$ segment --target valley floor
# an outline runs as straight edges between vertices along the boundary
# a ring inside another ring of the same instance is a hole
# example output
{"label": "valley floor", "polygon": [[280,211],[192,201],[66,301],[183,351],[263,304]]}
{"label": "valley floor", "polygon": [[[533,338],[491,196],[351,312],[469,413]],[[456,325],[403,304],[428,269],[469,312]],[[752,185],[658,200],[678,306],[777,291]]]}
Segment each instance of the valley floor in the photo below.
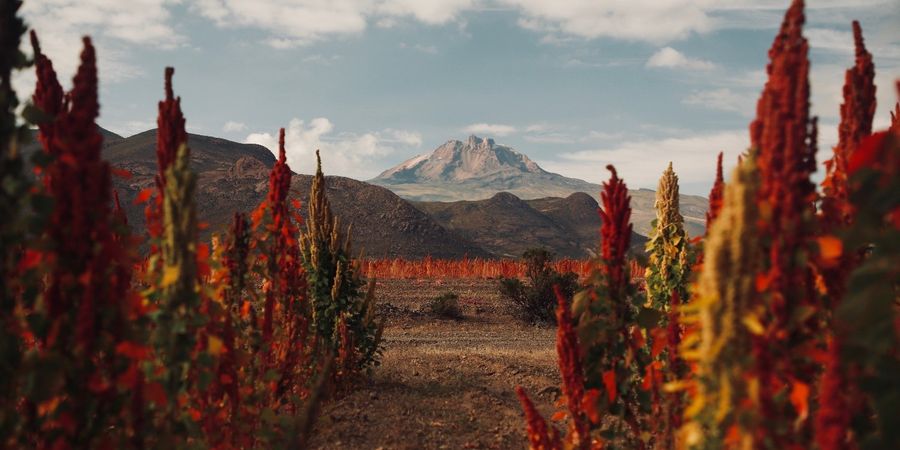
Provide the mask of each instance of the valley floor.
{"label": "valley floor", "polygon": [[[526,447],[522,409],[513,389],[517,384],[524,387],[546,417],[550,416],[553,403],[559,395],[559,376],[556,367],[555,328],[525,326],[511,316],[498,293],[496,280],[387,280],[379,282],[377,290],[381,311],[389,318],[385,329],[383,362],[355,391],[331,401],[323,409],[316,427],[313,449],[460,449],[464,448],[517,449]],[[458,294],[465,318],[459,321],[435,318],[423,312],[427,300],[449,291]]]}

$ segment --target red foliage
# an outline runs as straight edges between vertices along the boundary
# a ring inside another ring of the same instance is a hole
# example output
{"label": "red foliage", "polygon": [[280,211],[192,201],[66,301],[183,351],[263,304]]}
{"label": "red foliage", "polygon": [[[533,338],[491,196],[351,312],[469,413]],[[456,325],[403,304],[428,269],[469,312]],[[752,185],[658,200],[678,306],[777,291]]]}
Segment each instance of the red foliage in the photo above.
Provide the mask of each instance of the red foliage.
{"label": "red foliage", "polygon": [[[30,38],[34,53],[34,61],[37,78],[37,83],[32,99],[34,105],[44,113],[55,118],[61,111],[63,107],[64,93],[51,62],[41,51],[40,45],[36,34],[33,29],[30,33]],[[37,124],[40,131],[38,139],[46,150],[53,133],[52,121]]]}
{"label": "red foliage", "polygon": [[855,65],[846,71],[843,91],[845,103],[841,105],[841,115],[842,119],[839,129],[839,146],[850,151],[857,145],[861,139],[871,134],[872,128],[872,122],[876,108],[876,88],[874,84],[875,71],[871,53],[866,50],[861,27],[858,21],[853,21],[852,25],[855,45]]}
{"label": "red foliage", "polygon": [[715,180],[709,195],[709,204],[708,211],[706,214],[706,228],[707,232],[717,217],[722,206],[724,198],[723,162],[723,153],[720,152],[717,159],[717,166]]}
{"label": "red foliage", "polygon": [[[41,52],[36,35],[31,36],[37,61],[38,85],[33,100],[40,109],[54,117],[40,126],[40,139],[45,151],[54,158],[41,174],[46,193],[54,199],[54,206],[44,233],[48,253],[42,258],[51,263],[44,287],[43,306],[50,332],[37,332],[40,357],[65,358],[68,362],[64,368],[66,386],[53,386],[68,393],[59,408],[58,420],[45,423],[46,436],[37,437],[37,442],[54,435],[50,430],[60,431],[71,437],[83,431],[84,410],[95,397],[111,399],[116,393],[115,379],[124,361],[138,359],[134,354],[115,352],[124,342],[130,312],[139,308],[131,294],[132,266],[127,249],[129,239],[115,233],[114,224],[121,220],[112,210],[111,170],[109,164],[101,158],[102,139],[95,122],[98,115],[96,58],[91,39],[83,38],[84,48],[71,92],[64,96],[50,62]],[[94,418],[104,425],[94,428],[101,429],[120,419],[118,411],[107,411],[105,416]],[[48,398],[58,394],[46,391]]]}
{"label": "red foliage", "polygon": [[815,373],[815,367],[800,363],[803,357],[796,353],[807,347],[810,337],[808,329],[816,318],[813,314],[805,323],[794,323],[796,311],[808,307],[816,308],[814,288],[810,272],[799,256],[810,247],[810,231],[807,219],[812,216],[816,192],[809,175],[815,170],[816,134],[815,120],[809,117],[808,43],[802,35],[804,20],[804,1],[795,0],[787,11],[779,33],[769,51],[768,80],[757,106],[757,116],[750,126],[751,139],[760,173],[758,204],[761,216],[760,231],[768,240],[762,243],[768,258],[764,273],[760,275],[764,288],[761,292],[767,299],[767,329],[761,334],[753,336],[754,375],[760,386],[758,397],[762,418],[755,437],[759,443],[771,439],[777,447],[785,447],[795,439],[773,429],[772,423],[792,423],[796,414],[777,404],[775,397],[787,384],[787,379],[796,378],[808,384]]}
{"label": "red foliage", "polygon": [[[525,278],[526,265],[522,260],[466,258],[452,260],[427,257],[420,260],[388,259],[376,259],[363,261],[361,265],[361,273],[367,278],[390,279],[420,279],[433,278],[437,279],[458,278],[476,278],[489,279],[502,277],[509,278]],[[550,262],[550,266],[556,271],[562,273],[573,272],[583,279],[589,276],[594,267],[592,260],[559,259]],[[629,264],[631,273],[635,276],[642,276],[644,269],[633,259]]]}
{"label": "red foliage", "polygon": [[[38,88],[33,96],[35,101],[43,111],[54,112],[55,119],[42,125],[40,136],[45,151],[57,159],[44,171],[43,181],[49,193],[56,201],[48,233],[56,246],[55,251],[59,259],[74,266],[61,268],[52,276],[45,298],[50,316],[54,318],[65,313],[76,305],[68,303],[73,300],[65,292],[79,283],[78,277],[86,277],[88,283],[93,281],[89,279],[95,242],[112,236],[108,221],[110,197],[110,170],[108,164],[100,159],[102,140],[94,123],[99,111],[96,98],[97,84],[94,50],[89,39],[84,39],[85,46],[73,89],[65,99],[59,94],[61,90],[50,62],[40,52],[36,36],[32,32],[32,40],[38,60]],[[91,322],[81,325],[84,330],[91,329]],[[94,301],[92,297],[85,297],[88,302]],[[92,282],[106,282],[101,279]]]}
{"label": "red foliage", "polygon": [[852,410],[848,398],[850,386],[846,377],[840,355],[841,349],[839,340],[832,340],[829,345],[828,354],[828,359],[819,390],[819,406],[815,420],[815,438],[820,450],[849,450],[853,449],[848,440],[848,433],[851,429]]}
{"label": "red foliage", "polygon": [[[824,193],[822,204],[823,224],[828,230],[849,224],[851,213],[848,197],[847,175],[847,163],[850,156],[863,138],[871,134],[876,104],[874,77],[874,66],[871,55],[865,47],[859,22],[853,21],[853,28],[855,47],[855,65],[846,71],[843,92],[844,101],[841,107],[841,120],[839,128],[839,141],[830,160],[825,162],[826,168],[826,177],[822,184]],[[831,274],[825,280],[832,280],[837,275]],[[842,284],[845,276],[840,276],[838,282]]]}
{"label": "red foliage", "polygon": [[609,181],[603,183],[601,194],[602,209],[598,210],[602,220],[601,231],[601,258],[603,262],[601,270],[608,281],[608,288],[611,301],[615,303],[624,303],[627,286],[630,280],[626,279],[626,253],[629,247],[632,233],[630,198],[624,181],[618,178],[616,170],[611,164],[606,167],[612,173]]}
{"label": "red foliage", "polygon": [[[667,379],[671,381],[683,380],[688,377],[687,364],[681,357],[679,352],[684,333],[679,318],[681,300],[677,291],[673,291],[672,295],[666,332],[667,370]],[[669,393],[669,397],[665,403],[666,436],[659,441],[674,443],[674,437],[682,423],[683,409],[681,392]]]}
{"label": "red foliage", "polygon": [[572,429],[574,433],[566,438],[580,448],[588,448],[589,440],[588,433],[589,427],[583,412],[584,390],[584,372],[581,357],[581,351],[573,324],[569,300],[563,296],[558,286],[553,286],[558,304],[556,312],[557,322],[557,341],[556,346],[558,357],[558,363],[562,378],[563,393],[566,399],[572,422]]}
{"label": "red foliage", "polygon": [[554,428],[548,426],[545,420],[537,410],[521,386],[516,386],[516,392],[524,409],[526,420],[526,429],[529,440],[531,450],[562,450],[563,446],[558,433]]}
{"label": "red foliage", "polygon": [[[846,71],[843,91],[844,102],[841,106],[841,122],[839,128],[839,140],[831,160],[826,161],[826,176],[822,184],[823,188],[822,211],[821,217],[822,233],[827,235],[836,232],[852,223],[853,209],[849,200],[848,164],[863,139],[870,135],[876,104],[872,55],[865,49],[860,24],[854,20],[853,27],[856,52],[855,65]],[[862,412],[858,402],[850,402],[847,397],[855,387],[847,377],[847,372],[854,369],[842,363],[840,352],[845,335],[838,328],[832,337],[829,347],[829,357],[821,383],[820,392],[820,406],[815,417],[816,439],[823,450],[851,449],[847,437],[851,417]],[[859,265],[860,253],[853,251],[844,251],[835,262],[821,262],[820,268],[827,295],[828,306],[833,312],[845,294],[847,280],[852,270]]]}
{"label": "red foliage", "polygon": [[279,134],[279,157],[270,174],[268,196],[265,204],[270,210],[271,222],[268,226],[272,236],[276,236],[268,259],[271,281],[274,285],[267,290],[264,312],[263,333],[263,341],[269,341],[272,334],[275,303],[276,297],[287,295],[287,290],[292,288],[296,289],[295,283],[305,284],[302,279],[302,270],[299,265],[299,251],[296,240],[296,228],[291,222],[287,201],[291,180],[292,173],[286,162],[285,140],[285,131],[282,127]]}
{"label": "red foliage", "polygon": [[[242,213],[235,213],[226,246],[222,256],[222,264],[226,270],[221,271],[222,277],[213,281],[227,286],[222,295],[222,299],[225,309],[218,332],[222,339],[224,350],[210,392],[210,399],[220,401],[226,396],[230,399],[231,417],[234,422],[239,420],[241,397],[240,393],[239,364],[236,353],[239,343],[236,338],[235,328],[242,325],[235,323],[242,297],[249,268],[248,263],[250,235],[246,215]],[[214,421],[209,428],[214,431],[219,424]]]}
{"label": "red foliage", "polygon": [[[306,273],[302,266],[298,237],[298,227],[302,219],[296,211],[291,211],[288,201],[292,172],[286,161],[285,131],[282,127],[279,134],[279,157],[270,174],[268,198],[257,208],[257,216],[261,219],[264,213],[268,212],[269,221],[264,224],[266,240],[264,247],[268,283],[265,289],[265,301],[263,314],[262,335],[264,342],[271,342],[271,363],[282,375],[278,382],[276,392],[279,396],[302,385],[298,371],[306,355],[309,328],[304,310],[307,306],[307,286]],[[294,201],[294,207],[299,209],[299,203]],[[276,321],[281,329],[276,333]]]}
{"label": "red foliage", "polygon": [[172,80],[174,73],[174,68],[168,66],[165,70],[165,99],[158,104],[157,135],[157,147],[156,151],[158,164],[158,172],[156,180],[160,196],[164,195],[161,188],[165,185],[165,172],[174,161],[179,147],[187,142],[187,136],[185,128],[185,119],[180,107],[180,97],[175,98],[173,93]]}
{"label": "red foliage", "polygon": [[[162,232],[163,202],[166,179],[165,173],[174,161],[177,155],[178,149],[187,142],[187,135],[185,129],[185,119],[180,107],[180,97],[174,97],[172,82],[174,68],[168,66],[165,70],[165,100],[158,102],[157,135],[157,141],[156,152],[158,165],[155,179],[156,189],[156,196],[145,208],[145,214],[147,233],[152,238],[161,236]],[[150,250],[152,254],[157,252],[156,244],[151,241]],[[140,193],[139,198],[144,198],[152,193],[147,191]]]}

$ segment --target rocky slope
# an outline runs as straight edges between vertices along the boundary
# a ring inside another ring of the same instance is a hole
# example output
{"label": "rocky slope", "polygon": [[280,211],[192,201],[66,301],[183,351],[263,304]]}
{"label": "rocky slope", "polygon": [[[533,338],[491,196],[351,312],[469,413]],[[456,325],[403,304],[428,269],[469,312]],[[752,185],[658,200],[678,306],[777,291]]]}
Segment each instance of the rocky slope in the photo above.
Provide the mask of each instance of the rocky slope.
{"label": "rocky slope", "polygon": [[[505,257],[518,258],[529,248],[542,247],[550,249],[560,257],[583,258],[594,256],[599,246],[599,229],[601,224],[596,200],[584,193],[576,193],[564,198],[545,198],[525,201],[508,192],[501,192],[486,200],[449,202],[414,202],[416,206],[429,214],[443,226],[495,254]],[[632,250],[640,252],[646,240],[643,236],[632,234]]]}
{"label": "rocky slope", "polygon": [[[385,188],[342,177],[326,177],[327,192],[334,211],[344,224],[353,226],[353,249],[364,251],[366,256],[418,258],[429,255],[440,258],[475,257],[490,256],[486,251],[442,227],[426,214]],[[198,174],[196,201],[199,220],[209,225],[202,237],[226,229],[236,211],[249,212],[265,197],[268,187],[268,176],[275,159],[271,152],[263,146],[237,143],[218,138],[191,134],[188,141],[192,154],[192,167]],[[144,226],[143,206],[133,204],[133,200],[142,189],[154,186],[156,133],[154,129],[125,139],[101,129],[105,137],[104,156],[114,167],[126,170],[132,174],[126,178],[114,177],[114,187],[118,190],[130,224],[141,234]],[[291,189],[292,196],[300,199],[304,205],[308,198],[312,175],[294,175]],[[35,151],[38,147],[33,142],[25,151]]]}
{"label": "rocky slope", "polygon": [[[600,222],[596,198],[577,190],[592,184],[545,172],[525,156],[491,141],[472,137],[467,143],[452,142],[442,147],[433,160],[423,158],[387,175],[391,179],[408,180],[424,177],[450,184],[434,184],[444,190],[458,182],[466,187],[476,173],[490,173],[477,178],[492,186],[502,185],[501,180],[521,182],[527,178],[537,183],[531,187],[521,187],[514,193],[495,193],[482,200],[447,202],[407,201],[384,187],[341,177],[327,177],[327,192],[336,214],[344,225],[353,226],[353,247],[371,257],[420,258],[429,255],[437,258],[482,257],[519,257],[527,248],[544,247],[563,257],[583,258],[595,255],[598,244]],[[259,145],[243,144],[209,136],[189,135],[193,169],[199,174],[196,201],[200,221],[209,224],[201,237],[226,229],[236,211],[249,212],[265,197],[268,187],[268,174],[276,159],[269,150]],[[101,129],[105,139],[103,155],[116,167],[131,173],[127,178],[115,177],[114,181],[131,224],[137,233],[142,233],[144,225],[143,207],[132,202],[141,190],[153,186],[156,170],[155,129],[126,138]],[[653,216],[653,191],[632,191],[635,222],[649,222]],[[294,175],[291,195],[306,204],[312,179],[311,175]],[[684,202],[681,209],[687,217],[701,219],[705,211],[705,202]],[[646,239],[634,234],[632,250],[640,252]],[[553,197],[533,198],[546,187]],[[38,150],[38,145],[33,143],[25,147],[26,152]],[[637,232],[648,229],[635,226]]]}

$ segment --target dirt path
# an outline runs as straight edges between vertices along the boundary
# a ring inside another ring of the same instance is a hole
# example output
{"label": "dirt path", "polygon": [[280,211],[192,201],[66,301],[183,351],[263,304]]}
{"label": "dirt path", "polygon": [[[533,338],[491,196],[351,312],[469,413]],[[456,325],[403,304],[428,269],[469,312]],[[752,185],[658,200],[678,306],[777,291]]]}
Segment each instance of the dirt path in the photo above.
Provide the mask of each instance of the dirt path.
{"label": "dirt path", "polygon": [[[547,415],[558,394],[559,377],[555,364],[554,329],[523,326],[508,315],[497,293],[496,281],[468,280],[436,281],[387,280],[378,285],[379,299],[389,318],[385,331],[385,350],[381,366],[375,369],[370,379],[356,391],[327,405],[317,425],[314,447],[324,449],[393,449],[524,448],[526,443],[521,408],[513,390],[516,385],[524,386]],[[458,295],[466,318],[459,321],[437,319],[421,312],[426,300],[450,290]]]}

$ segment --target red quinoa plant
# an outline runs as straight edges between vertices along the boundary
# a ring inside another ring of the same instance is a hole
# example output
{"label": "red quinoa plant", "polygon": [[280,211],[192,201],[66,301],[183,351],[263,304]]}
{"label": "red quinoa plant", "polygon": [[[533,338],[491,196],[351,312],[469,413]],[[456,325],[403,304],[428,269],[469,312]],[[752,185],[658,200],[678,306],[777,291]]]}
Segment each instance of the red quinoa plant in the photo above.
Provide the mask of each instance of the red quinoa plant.
{"label": "red quinoa plant", "polygon": [[[853,31],[855,50],[855,65],[846,71],[843,92],[844,101],[840,109],[841,121],[839,127],[839,139],[832,158],[825,162],[826,170],[826,177],[822,184],[823,189],[822,210],[822,222],[825,227],[835,227],[848,224],[852,213],[849,209],[847,179],[847,165],[849,158],[862,139],[871,134],[876,104],[874,78],[875,72],[871,54],[866,50],[859,22],[853,21]],[[830,277],[825,277],[827,282]]]}
{"label": "red quinoa plant", "polygon": [[632,233],[630,198],[624,181],[620,179],[612,166],[606,166],[612,175],[609,181],[604,183],[601,193],[601,251],[596,273],[587,281],[586,289],[575,295],[573,307],[585,364],[585,388],[599,392],[594,397],[594,406],[604,420],[593,425],[598,434],[608,440],[607,447],[644,448],[649,444],[649,436],[642,432],[650,427],[644,422],[652,405],[649,389],[641,380],[651,363],[645,344],[650,329],[658,326],[660,315],[645,305],[645,300],[632,281],[626,255]]}
{"label": "red quinoa plant", "polygon": [[[865,379],[868,389],[892,385],[884,377],[897,367],[896,349],[896,329],[886,305],[896,299],[896,282],[868,280],[887,290],[879,301],[845,298],[833,316],[835,331],[828,353],[823,351],[828,304],[840,298],[824,300],[821,295],[838,296],[856,255],[842,253],[842,249],[864,248],[876,241],[875,248],[896,253],[895,245],[883,243],[875,229],[883,227],[892,207],[891,195],[877,195],[897,187],[879,175],[869,179],[865,191],[879,200],[853,198],[852,175],[856,162],[865,158],[856,147],[871,125],[871,109],[874,105],[871,58],[864,49],[858,24],[854,26],[857,46],[857,65],[848,72],[840,143],[828,168],[822,218],[823,231],[840,234],[866,215],[857,211],[856,201],[871,209],[866,232],[861,228],[842,243],[827,233],[814,242],[816,227],[814,212],[815,191],[810,179],[815,157],[815,120],[809,117],[807,44],[802,35],[803,1],[794,1],[770,52],[769,79],[758,105],[758,116],[751,126],[752,149],[727,186],[722,211],[708,232],[703,268],[686,322],[698,324],[696,336],[686,339],[683,355],[694,364],[694,379],[689,382],[692,400],[681,435],[690,448],[808,448],[814,444],[810,417],[817,416],[815,440],[821,448],[857,448],[856,437],[892,440],[891,432],[872,424],[897,413],[876,395],[865,392],[872,414],[853,406],[860,402],[850,378]],[[818,398],[809,395],[826,361],[827,365]],[[874,165],[880,170],[891,165],[891,152],[885,150]],[[814,270],[835,271],[820,285],[816,283]],[[877,325],[862,318],[861,311],[878,311]],[[843,258],[850,263],[837,267],[828,263]],[[854,350],[848,350],[845,338],[854,341]],[[852,291],[873,291],[857,284]],[[869,326],[864,333],[856,324]]]}
{"label": "red quinoa plant", "polygon": [[148,399],[163,412],[154,425],[159,428],[161,441],[156,445],[175,445],[193,434],[195,419],[199,413],[187,400],[197,394],[199,372],[209,371],[209,355],[197,335],[207,318],[201,309],[205,306],[201,295],[200,250],[208,254],[207,246],[198,243],[196,213],[193,197],[196,186],[196,176],[189,167],[190,155],[179,98],[174,97],[172,86],[173,69],[167,68],[165,74],[165,99],[159,103],[157,142],[158,172],[156,180],[156,195],[148,207],[148,231],[150,235],[151,253],[148,263],[147,283],[151,286],[145,293],[147,300],[154,308],[151,340],[157,361],[145,367],[147,381],[155,395]]}
{"label": "red quinoa plant", "polygon": [[590,432],[590,422],[599,423],[600,419],[594,405],[598,391],[585,392],[585,383],[580,346],[574,325],[568,300],[557,287],[555,291],[558,306],[556,310],[557,328],[557,341],[556,346],[562,381],[562,397],[559,403],[565,403],[567,411],[561,415],[569,417],[569,428],[563,439],[556,428],[548,424],[536,409],[523,388],[517,385],[516,391],[525,412],[527,433],[531,449],[561,449],[566,448],[587,449],[601,446],[601,441],[592,439]]}
{"label": "red quinoa plant", "polygon": [[803,444],[809,440],[808,391],[818,372],[818,365],[814,358],[819,348],[819,300],[809,263],[813,253],[815,187],[809,176],[815,171],[816,121],[809,116],[808,44],[802,33],[804,21],[804,1],[795,0],[787,11],[780,30],[769,52],[768,79],[757,106],[757,117],[750,125],[751,144],[760,179],[757,202],[760,213],[759,243],[765,255],[756,278],[756,307],[749,311],[745,321],[758,324],[751,336],[753,365],[747,374],[748,380],[758,386],[750,400],[758,404],[756,428],[752,433],[754,442],[781,448]]}
{"label": "red quinoa plant", "polygon": [[295,201],[291,206],[288,199],[292,173],[286,161],[284,129],[280,129],[279,138],[279,157],[271,172],[268,196],[254,214],[254,225],[258,236],[255,245],[260,253],[261,270],[266,274],[267,283],[263,287],[264,298],[261,343],[266,359],[265,365],[268,369],[277,371],[280,375],[274,382],[272,394],[276,402],[282,402],[292,395],[306,396],[307,380],[311,380],[316,361],[314,337],[310,332],[310,304],[307,292],[306,272],[302,264],[299,242],[299,226],[302,222],[299,213],[299,202]]}
{"label": "red quinoa plant", "polygon": [[[645,422],[651,406],[650,390],[641,380],[651,362],[645,347],[647,328],[656,327],[660,316],[644,306],[645,301],[632,282],[626,255],[632,230],[630,200],[626,186],[612,166],[607,166],[613,176],[603,184],[601,218],[601,253],[595,272],[588,281],[587,288],[575,295],[571,317],[566,299],[559,295],[557,312],[558,328],[557,347],[565,397],[571,424],[565,439],[566,444],[578,448],[602,447],[611,448],[645,448],[650,442],[650,436],[643,431],[651,428]],[[532,448],[560,448],[558,432],[546,426],[521,388],[518,392],[526,411]],[[642,328],[640,321],[648,325]]]}
{"label": "red quinoa plant", "polygon": [[46,276],[40,288],[42,292],[38,302],[28,306],[29,333],[33,343],[28,356],[35,378],[24,394],[26,400],[25,427],[20,443],[41,448],[55,446],[64,448],[124,445],[126,437],[134,432],[134,417],[129,417],[129,403],[135,395],[123,377],[143,356],[142,347],[134,341],[139,338],[129,323],[143,311],[140,303],[131,290],[133,264],[129,237],[117,234],[123,231],[111,208],[112,196],[109,164],[101,158],[102,138],[95,123],[99,110],[94,49],[89,38],[85,38],[81,61],[71,91],[64,96],[48,59],[41,54],[36,36],[32,34],[39,83],[32,101],[49,119],[39,125],[41,146],[52,161],[41,171],[41,180],[54,205],[41,239],[44,251],[34,257],[45,261]]}
{"label": "red quinoa plant", "polygon": [[[16,99],[9,80],[12,71],[25,65],[17,46],[25,27],[15,16],[20,2],[0,3],[0,49],[0,98],[4,103],[0,133],[3,185],[0,207],[9,220],[2,223],[2,280],[0,352],[0,386],[0,447],[57,448],[303,448],[307,443],[338,347],[348,371],[366,363],[354,343],[372,337],[377,351],[377,335],[359,337],[354,319],[372,328],[373,296],[361,298],[337,318],[340,346],[316,345],[299,242],[297,205],[287,208],[291,173],[285,162],[283,132],[279,160],[272,172],[269,194],[252,231],[245,215],[237,214],[230,234],[219,243],[211,260],[208,245],[199,242],[194,197],[197,176],[190,170],[185,120],[171,86],[172,69],[166,69],[165,99],[159,103],[157,146],[158,171],[154,187],[139,194],[136,201],[147,203],[149,257],[138,265],[136,243],[110,181],[111,168],[101,157],[102,138],[95,122],[99,109],[94,48],[87,37],[72,91],[64,94],[50,61],[41,52],[36,36],[32,36],[38,79],[33,108],[25,111],[39,125],[42,150],[34,160],[40,184],[29,182],[18,148],[23,130],[16,127]],[[134,267],[142,269],[133,280]]]}
{"label": "red quinoa plant", "polygon": [[[453,260],[437,259],[426,257],[420,260],[408,260],[399,258],[387,259],[368,259],[361,262],[362,274],[367,278],[391,279],[448,278],[480,278],[484,279],[505,278],[524,278],[526,274],[526,264],[520,259],[497,259],[465,258]],[[562,258],[549,262],[549,266],[556,272],[565,273],[572,272],[577,274],[581,280],[589,276],[594,264],[590,259],[583,260]],[[643,272],[635,260],[629,262],[631,268],[630,272],[636,276],[642,276]]]}
{"label": "red quinoa plant", "polygon": [[[839,141],[832,158],[826,162],[826,177],[822,183],[823,195],[821,206],[820,226],[822,235],[819,240],[822,251],[816,263],[825,288],[824,297],[827,303],[829,316],[840,303],[843,297],[849,275],[860,262],[861,253],[852,249],[844,250],[835,233],[839,233],[853,222],[853,207],[850,203],[847,166],[849,161],[862,139],[871,134],[872,124],[876,104],[872,56],[865,48],[860,25],[854,20],[853,29],[856,52],[855,65],[846,71],[844,90],[844,102],[841,106],[841,122],[839,128]],[[816,441],[823,450],[850,448],[852,416],[864,416],[867,412],[858,387],[853,381],[859,377],[858,367],[847,367],[840,356],[845,338],[842,327],[836,326],[830,337],[826,367],[821,383],[819,405],[816,417]]]}
{"label": "red quinoa plant", "polygon": [[849,200],[854,214],[850,225],[840,232],[844,249],[866,248],[866,255],[849,277],[833,318],[835,331],[826,372],[820,389],[821,409],[817,416],[817,442],[822,449],[870,448],[887,449],[900,447],[900,423],[897,405],[900,384],[896,375],[900,369],[900,316],[897,309],[900,280],[900,246],[900,173],[900,131],[895,127],[862,140],[850,157],[847,165]]}
{"label": "red quinoa plant", "polygon": [[712,187],[709,196],[709,204],[706,216],[706,227],[707,232],[717,217],[721,209],[724,193],[723,166],[722,163],[723,153],[720,152],[717,158],[716,173],[713,186]]}

